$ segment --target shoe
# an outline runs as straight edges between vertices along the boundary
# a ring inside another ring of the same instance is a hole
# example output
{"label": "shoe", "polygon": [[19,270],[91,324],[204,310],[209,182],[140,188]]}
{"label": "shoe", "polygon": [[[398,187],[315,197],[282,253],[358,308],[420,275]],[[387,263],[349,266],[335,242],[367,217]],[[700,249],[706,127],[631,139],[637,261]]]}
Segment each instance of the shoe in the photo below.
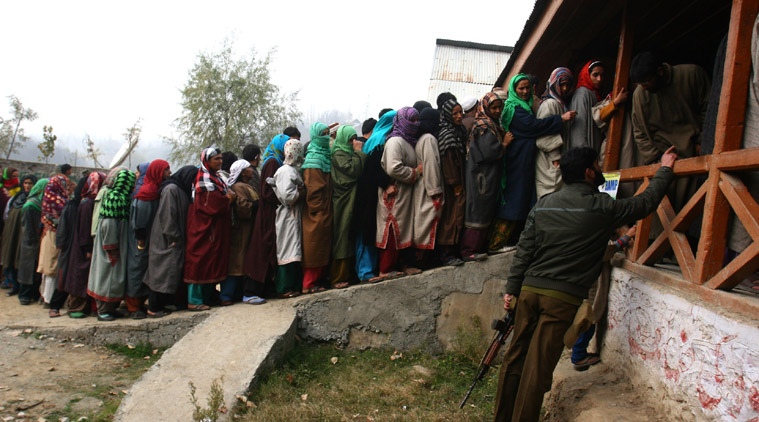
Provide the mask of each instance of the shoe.
{"label": "shoe", "polygon": [[449,259],[442,264],[445,266],[451,266],[455,267],[456,266],[460,266],[464,264],[465,263],[463,260],[454,257],[454,258]]}
{"label": "shoe", "polygon": [[32,304],[30,299],[21,299],[21,298],[19,299],[20,305],[24,305],[24,306]]}
{"label": "shoe", "polygon": [[188,304],[187,309],[192,312],[196,312],[207,311],[211,309],[210,306],[203,304],[196,305]]}
{"label": "shoe", "polygon": [[599,354],[588,354],[585,358],[576,362],[572,362],[573,364],[573,368],[577,371],[585,371],[589,369],[593,365],[601,362]]}
{"label": "shoe", "polygon": [[483,253],[475,253],[470,255],[462,257],[462,260],[466,262],[478,262],[487,259],[487,254]]}
{"label": "shoe", "polygon": [[60,311],[56,309],[50,309],[49,312],[49,317],[52,318],[56,318],[61,316]]}
{"label": "shoe", "polygon": [[258,296],[252,296],[248,297],[243,297],[242,302],[246,304],[257,305],[263,304],[266,303],[266,299],[262,298]]}
{"label": "shoe", "polygon": [[107,322],[114,321],[116,318],[111,314],[98,314],[97,319],[99,321],[103,321]]}
{"label": "shoe", "polygon": [[11,289],[11,290],[5,293],[6,298],[7,297],[10,297],[15,295],[18,294],[19,290],[17,289]]}
{"label": "shoe", "polygon": [[130,316],[131,319],[136,320],[146,319],[148,315],[143,311],[142,310],[138,310],[138,311],[131,312],[129,316]]}
{"label": "shoe", "polygon": [[67,315],[71,318],[74,319],[80,319],[88,317],[86,316],[88,315],[82,312],[71,312]]}
{"label": "shoe", "polygon": [[162,318],[171,314],[171,312],[166,310],[159,310],[161,311],[154,312],[148,311],[146,315],[150,318]]}

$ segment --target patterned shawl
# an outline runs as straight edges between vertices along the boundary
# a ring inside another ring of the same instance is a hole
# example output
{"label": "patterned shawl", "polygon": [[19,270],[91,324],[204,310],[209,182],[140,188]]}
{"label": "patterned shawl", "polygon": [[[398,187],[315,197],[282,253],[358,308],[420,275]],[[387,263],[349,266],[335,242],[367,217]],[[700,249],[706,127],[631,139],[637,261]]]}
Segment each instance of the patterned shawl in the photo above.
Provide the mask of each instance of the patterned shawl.
{"label": "patterned shawl", "polygon": [[392,110],[383,115],[376,124],[370,137],[363,146],[363,153],[370,154],[377,148],[384,145],[387,139],[387,135],[392,128],[392,123],[397,112]]}
{"label": "patterned shawl", "polygon": [[560,93],[560,83],[567,81],[571,86],[573,78],[571,71],[565,67],[559,67],[552,72],[548,81],[546,90],[541,98],[544,100],[551,98],[555,99],[561,104],[564,111],[566,111],[566,102],[564,97]]}
{"label": "patterned shawl", "polygon": [[48,229],[55,231],[63,208],[68,201],[68,196],[66,188],[68,180],[65,175],[58,175],[51,178],[44,191],[42,199],[42,221]]}
{"label": "patterned shawl", "polygon": [[227,187],[221,180],[215,172],[213,173],[208,169],[208,165],[211,158],[221,154],[221,152],[216,148],[211,147],[204,149],[201,153],[201,161],[199,169],[198,169],[193,192],[193,199],[195,194],[206,191],[210,192],[218,189],[223,194],[227,194]]}
{"label": "patterned shawl", "polygon": [[488,113],[488,109],[491,103],[495,101],[501,101],[497,94],[489,91],[481,100],[477,108],[475,116],[475,120],[471,129],[470,136],[470,142],[474,142],[478,137],[490,131],[501,142],[505,133],[499,121],[499,116],[490,116]]}
{"label": "patterned shawl", "polygon": [[396,114],[393,120],[393,124],[392,129],[387,136],[387,140],[393,137],[401,137],[414,148],[418,140],[419,118],[419,112],[412,107],[402,107]]}
{"label": "patterned shawl", "polygon": [[293,168],[299,169],[304,160],[303,151],[303,145],[299,140],[295,139],[291,139],[286,143],[284,147],[285,157],[283,164],[292,166]]}
{"label": "patterned shawl", "polygon": [[110,170],[106,177],[104,184],[107,187],[111,187],[114,183],[117,175],[123,170],[129,170],[125,167],[123,166],[119,166]]}
{"label": "patterned shawl", "polygon": [[465,153],[465,146],[467,134],[466,127],[462,124],[454,124],[452,114],[455,107],[460,105],[455,99],[449,99],[442,105],[440,116],[440,128],[438,140],[439,146],[439,151],[441,155],[451,148],[455,148],[463,154]]}
{"label": "patterned shawl", "polygon": [[128,220],[130,210],[131,200],[130,194],[133,190],[135,186],[135,173],[125,169],[119,171],[115,177],[112,184],[109,188],[102,202],[100,209],[100,219],[112,218],[124,221]]}
{"label": "patterned shawl", "polygon": [[43,178],[38,180],[29,192],[27,200],[23,207],[24,209],[28,207],[34,208],[38,211],[41,211],[41,206],[42,196],[43,192],[49,181],[47,178]]}
{"label": "patterned shawl", "polygon": [[131,194],[133,198],[141,188],[144,182],[145,177],[150,164],[150,162],[147,162],[138,164],[137,169],[140,174],[136,181],[134,192]]}
{"label": "patterned shawl", "polygon": [[103,185],[106,178],[106,176],[104,173],[95,171],[90,173],[88,177],[82,193],[82,198],[94,199],[97,195],[100,189]]}
{"label": "patterned shawl", "polygon": [[516,107],[521,107],[530,114],[533,114],[532,108],[533,102],[533,98],[532,85],[529,83],[530,91],[528,100],[524,100],[516,93],[516,86],[523,80],[528,79],[527,75],[521,73],[514,76],[509,83],[508,98],[504,103],[501,119],[501,125],[505,133],[508,132],[515,113]]}
{"label": "patterned shawl", "polygon": [[348,125],[344,125],[339,128],[337,132],[335,141],[333,147],[333,152],[338,150],[346,152],[351,155],[355,152],[350,142],[351,139],[357,136],[357,132],[352,126]]}
{"label": "patterned shawl", "polygon": [[146,201],[152,201],[158,199],[159,195],[159,188],[163,180],[163,172],[170,167],[169,163],[166,160],[158,159],[151,162],[146,172],[143,184],[139,189],[134,196],[134,198]]}
{"label": "patterned shawl", "polygon": [[289,136],[282,134],[275,136],[271,141],[267,147],[262,158],[264,166],[269,159],[275,159],[281,166],[284,159],[284,147],[285,143],[289,140]]}
{"label": "patterned shawl", "polygon": [[6,167],[2,174],[3,187],[8,191],[11,197],[15,195],[20,191],[20,186],[18,177],[10,177],[14,172],[19,171],[15,168],[11,167]]}
{"label": "patterned shawl", "polygon": [[593,67],[600,66],[604,67],[604,65],[601,61],[595,60],[590,60],[581,70],[578,79],[577,88],[584,87],[588,89],[593,92],[596,96],[597,101],[601,101],[601,95],[600,91],[595,88],[593,83],[590,77],[590,72]]}
{"label": "patterned shawl", "polygon": [[227,186],[231,187],[236,183],[238,179],[241,174],[246,168],[250,167],[250,162],[243,159],[239,159],[232,164],[230,170],[230,176],[227,181]]}
{"label": "patterned shawl", "polygon": [[[327,173],[331,172],[331,162],[330,139],[329,133],[327,125],[319,122],[314,122],[310,129],[310,141],[304,163],[302,169],[315,168]],[[326,134],[322,133],[327,130]]]}

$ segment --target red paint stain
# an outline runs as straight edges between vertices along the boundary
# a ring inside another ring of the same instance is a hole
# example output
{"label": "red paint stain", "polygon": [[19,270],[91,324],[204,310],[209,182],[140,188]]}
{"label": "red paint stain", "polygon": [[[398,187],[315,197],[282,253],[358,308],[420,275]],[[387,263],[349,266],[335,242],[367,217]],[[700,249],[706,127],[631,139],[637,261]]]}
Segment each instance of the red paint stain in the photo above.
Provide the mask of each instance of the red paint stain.
{"label": "red paint stain", "polygon": [[667,366],[667,367],[663,368],[665,369],[665,374],[666,378],[672,380],[676,383],[679,382],[680,371],[676,369],[671,368]]}
{"label": "red paint stain", "polygon": [[759,417],[755,417],[751,419],[746,422],[759,422]]}
{"label": "red paint stain", "polygon": [[750,389],[749,394],[749,401],[751,408],[755,411],[759,411],[759,390],[754,386],[753,385]]}
{"label": "red paint stain", "polygon": [[723,337],[721,343],[726,343],[731,341],[737,338],[737,335],[729,335],[731,336],[727,336]]}
{"label": "red paint stain", "polygon": [[718,374],[715,374],[715,380],[718,384],[722,384],[724,380],[724,375],[720,373],[716,373]]}
{"label": "red paint stain", "polygon": [[657,356],[658,351],[648,351],[643,349],[632,336],[628,337],[628,342],[630,349],[630,353],[639,357],[644,360],[648,360],[653,358]]}
{"label": "red paint stain", "polygon": [[722,398],[715,398],[708,395],[700,386],[697,390],[702,407],[707,410],[711,410],[715,408],[720,402]]}
{"label": "red paint stain", "polygon": [[734,383],[735,388],[741,391],[744,390],[745,386],[745,382],[743,376],[744,375],[739,375]]}
{"label": "red paint stain", "polygon": [[680,335],[681,339],[681,340],[684,344],[688,339],[687,332],[686,334],[685,330],[682,330]]}

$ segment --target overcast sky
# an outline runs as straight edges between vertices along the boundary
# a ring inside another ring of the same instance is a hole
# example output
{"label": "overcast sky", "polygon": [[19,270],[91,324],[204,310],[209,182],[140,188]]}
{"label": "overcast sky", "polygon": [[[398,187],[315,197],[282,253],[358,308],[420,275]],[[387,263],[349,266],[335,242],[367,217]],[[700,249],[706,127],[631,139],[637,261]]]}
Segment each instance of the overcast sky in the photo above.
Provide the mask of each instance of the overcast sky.
{"label": "overcast sky", "polygon": [[299,91],[299,108],[304,114],[335,109],[349,111],[359,119],[375,116],[381,107],[397,108],[425,98],[432,68],[436,37],[512,46],[517,40],[533,6],[532,2],[480,0],[476,2],[458,1],[423,2],[390,0],[382,2],[331,1],[313,2],[282,0],[268,2],[197,1],[139,1],[121,2],[59,1],[7,1],[0,5],[3,64],[0,69],[0,117],[10,117],[6,96],[14,95],[40,115],[37,121],[25,125],[28,134],[41,135],[42,125],[52,125],[65,143],[89,133],[96,142],[120,141],[126,128],[142,117],[144,141],[155,140],[172,132],[171,124],[180,114],[180,92],[199,51],[218,50],[226,37],[234,39],[236,52],[244,54],[254,48],[260,55],[276,47],[272,70],[274,82],[286,92]]}

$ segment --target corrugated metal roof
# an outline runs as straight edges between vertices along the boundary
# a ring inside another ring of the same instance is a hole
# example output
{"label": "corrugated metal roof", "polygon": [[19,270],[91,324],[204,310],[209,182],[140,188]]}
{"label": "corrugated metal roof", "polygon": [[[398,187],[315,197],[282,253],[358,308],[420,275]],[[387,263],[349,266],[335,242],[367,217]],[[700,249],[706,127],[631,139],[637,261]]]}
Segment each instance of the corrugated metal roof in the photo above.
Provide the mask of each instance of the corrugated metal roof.
{"label": "corrugated metal roof", "polygon": [[457,96],[463,97],[468,95],[479,96],[493,88],[493,83],[505,66],[511,54],[506,52],[462,47],[437,43],[430,81],[429,98],[434,100],[440,92],[450,91]]}

